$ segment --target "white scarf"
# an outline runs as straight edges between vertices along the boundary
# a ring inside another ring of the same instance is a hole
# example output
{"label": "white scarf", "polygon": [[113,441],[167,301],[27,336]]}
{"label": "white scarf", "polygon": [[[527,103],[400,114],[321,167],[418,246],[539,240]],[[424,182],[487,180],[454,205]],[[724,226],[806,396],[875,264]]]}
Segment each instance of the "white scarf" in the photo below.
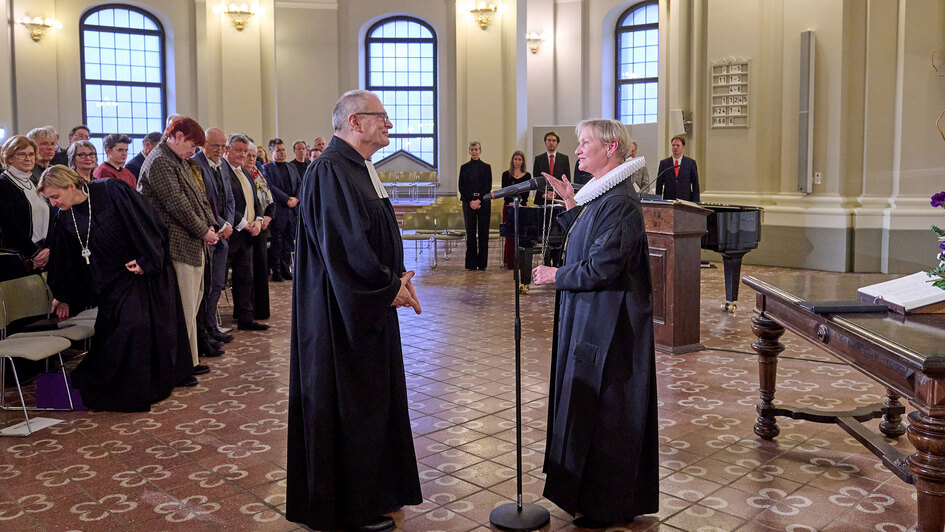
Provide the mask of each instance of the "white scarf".
{"label": "white scarf", "polygon": [[583,205],[599,197],[612,188],[625,180],[638,170],[646,166],[645,158],[641,156],[636,158],[630,159],[610,171],[600,178],[593,179],[586,184],[578,191],[574,197],[575,202],[579,205]]}

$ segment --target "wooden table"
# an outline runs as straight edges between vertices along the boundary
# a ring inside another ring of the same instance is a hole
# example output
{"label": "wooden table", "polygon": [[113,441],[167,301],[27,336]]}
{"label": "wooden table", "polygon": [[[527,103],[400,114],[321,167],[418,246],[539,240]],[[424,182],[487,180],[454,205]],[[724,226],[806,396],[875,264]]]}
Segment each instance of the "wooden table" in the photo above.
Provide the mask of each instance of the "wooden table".
{"label": "wooden table", "polygon": [[[803,300],[856,300],[856,287],[852,283],[867,285],[863,276],[848,277],[831,275],[815,278],[784,273],[760,279],[745,276],[742,281],[756,292],[756,316],[752,321],[752,330],[757,339],[752,345],[759,359],[760,401],[756,408],[759,415],[753,432],[768,441],[779,434],[776,416],[838,424],[883,460],[884,464],[904,481],[915,485],[918,496],[918,531],[923,532],[941,532],[945,527],[945,315],[900,315],[893,313],[817,315],[795,304]],[[774,405],[778,356],[785,348],[778,340],[787,328],[884,385],[888,391],[886,403],[844,412],[826,412]],[[917,452],[905,456],[859,422],[883,416],[879,430],[891,438],[906,433]],[[917,409],[908,415],[908,428],[900,421],[905,408],[899,401],[901,396]]]}

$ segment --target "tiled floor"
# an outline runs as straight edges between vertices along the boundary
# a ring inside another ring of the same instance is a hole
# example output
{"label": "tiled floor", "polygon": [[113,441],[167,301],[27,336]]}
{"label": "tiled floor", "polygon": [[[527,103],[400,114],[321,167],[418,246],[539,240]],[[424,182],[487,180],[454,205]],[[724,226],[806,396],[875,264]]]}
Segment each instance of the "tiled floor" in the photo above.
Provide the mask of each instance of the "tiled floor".
{"label": "tiled floor", "polygon": [[[180,389],[147,414],[82,412],[59,415],[65,422],[23,439],[0,439],[0,530],[295,530],[299,526],[284,519],[285,440],[289,345],[290,283],[274,284],[272,329],[265,332],[237,332],[224,357],[209,362],[213,369],[194,389]],[[757,397],[756,359],[750,348],[751,295],[743,288],[741,309],[734,315],[722,313],[722,269],[702,270],[702,339],[708,350],[683,356],[657,355],[661,441],[661,511],[624,526],[630,530],[726,531],[731,530],[874,530],[888,532],[914,529],[916,518],[915,493],[838,427],[780,419],[781,434],[774,443],[760,440],[752,433]],[[394,515],[400,529],[411,531],[487,529],[491,508],[515,497],[513,332],[514,288],[509,271],[498,268],[498,245],[493,245],[493,265],[486,273],[463,270],[461,252],[430,270],[426,251],[416,263],[408,246],[408,267],[414,267],[423,315],[400,311],[416,451],[425,501],[421,506],[405,507]],[[546,398],[552,322],[553,290],[535,287],[522,300],[524,372],[524,499],[551,509],[550,530],[574,528],[568,515],[541,498]],[[815,407],[845,409],[884,400],[884,389],[788,332],[786,358],[779,366],[779,400]],[[763,275],[773,268],[745,267],[742,274]],[[3,412],[1,426],[19,419]],[[905,436],[892,445],[909,448]],[[799,271],[797,275],[839,275]]]}

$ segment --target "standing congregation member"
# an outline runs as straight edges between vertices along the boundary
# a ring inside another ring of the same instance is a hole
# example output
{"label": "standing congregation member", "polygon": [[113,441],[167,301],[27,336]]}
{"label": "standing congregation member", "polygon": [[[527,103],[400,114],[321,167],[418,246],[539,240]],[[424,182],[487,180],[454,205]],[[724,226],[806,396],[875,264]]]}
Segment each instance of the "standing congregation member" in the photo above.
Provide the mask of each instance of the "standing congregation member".
{"label": "standing congregation member", "polygon": [[458,186],[465,221],[466,241],[465,268],[469,270],[485,270],[488,262],[488,249],[489,227],[491,215],[491,201],[483,199],[492,189],[492,174],[490,165],[480,160],[481,150],[481,145],[478,141],[474,141],[469,144],[470,160],[461,166],[459,174]]}
{"label": "standing congregation member", "polygon": [[[204,287],[204,304],[201,315],[204,319],[202,324],[198,324],[206,330],[212,340],[228,343],[233,339],[232,335],[222,332],[217,326],[216,320],[219,300],[225,287],[227,261],[229,253],[229,237],[233,234],[235,211],[235,202],[231,181],[223,177],[221,168],[223,153],[226,147],[226,137],[221,129],[213,127],[205,129],[205,141],[202,151],[192,157],[201,170],[207,199],[216,220],[218,242],[209,248],[210,256],[210,285]],[[209,353],[206,342],[199,342],[204,352]]]}
{"label": "standing congregation member", "polygon": [[660,161],[656,182],[656,194],[667,200],[677,199],[695,202],[700,201],[700,194],[698,173],[696,161],[684,155],[685,143],[685,136],[674,136],[671,142],[672,156]]}
{"label": "standing congregation member", "polygon": [[139,182],[139,190],[169,231],[170,254],[176,274],[187,329],[195,375],[209,373],[209,366],[199,364],[196,319],[199,304],[202,300],[206,246],[216,244],[218,237],[215,228],[216,220],[209,206],[203,184],[198,182],[187,160],[193,155],[196,147],[205,144],[205,135],[199,124],[189,116],[173,120],[167,128],[161,141],[152,151],[142,166]]}
{"label": "standing congregation member", "polygon": [[61,318],[70,316],[70,307],[85,299],[89,280],[98,308],[91,348],[72,373],[72,382],[79,389],[84,404],[94,410],[133,412],[150,411],[150,404],[167,398],[175,386],[195,384],[186,327],[174,270],[168,251],[167,231],[146,202],[135,190],[116,180],[106,179],[87,183],[75,171],[57,164],[45,171],[37,188],[61,213],[50,240],[52,261],[48,281],[54,297],[51,311]]}
{"label": "standing congregation member", "polygon": [[421,313],[411,281],[413,271],[404,272],[402,242],[393,208],[369,158],[390,142],[388,132],[393,127],[381,101],[368,91],[349,91],[342,96],[331,114],[335,134],[325,152],[308,168],[301,193],[296,279],[294,283],[290,366],[286,504],[286,518],[318,530],[345,529],[376,532],[394,528],[394,519],[383,515],[406,505],[421,504],[422,497],[410,425],[397,307],[408,306]]}
{"label": "standing congregation member", "polygon": [[151,132],[144,137],[142,143],[142,149],[131,160],[126,163],[125,168],[137,178],[140,173],[140,169],[144,161],[154,147],[160,142],[161,134],[160,132]]}
{"label": "standing congregation member", "polygon": [[537,266],[533,271],[534,284],[553,284],[558,292],[548,412],[548,424],[544,463],[545,483],[543,495],[570,514],[582,514],[573,524],[585,528],[600,528],[631,521],[638,515],[659,512],[658,489],[659,470],[657,409],[652,296],[648,250],[641,205],[629,182],[629,176],[643,164],[642,158],[625,161],[629,151],[629,137],[622,123],[612,120],[585,120],[577,126],[579,167],[595,177],[576,194],[568,181],[544,174],[565,202],[567,210],[556,218],[566,232],[562,267]]}
{"label": "standing congregation member", "polygon": [[304,175],[310,161],[310,155],[308,147],[304,140],[296,140],[293,144],[294,159],[291,163],[295,166],[300,176]]}
{"label": "standing congregation member", "polygon": [[70,145],[67,151],[67,165],[74,170],[86,182],[93,180],[93,172],[97,165],[97,152],[95,147],[89,140],[78,140]]}
{"label": "standing congregation member", "polygon": [[6,140],[0,149],[0,160],[4,169],[0,177],[0,247],[15,250],[28,270],[41,270],[45,268],[49,257],[49,251],[46,245],[47,234],[55,214],[55,210],[50,208],[46,200],[37,194],[32,176],[37,149],[35,143],[24,135],[15,135]]}
{"label": "standing congregation member", "polygon": [[264,215],[255,192],[255,185],[251,177],[243,172],[242,167],[249,150],[250,141],[245,134],[230,134],[227,139],[224,161],[221,166],[223,177],[230,180],[235,204],[234,231],[229,240],[229,261],[232,267],[232,286],[234,313],[240,330],[266,330],[270,326],[255,321],[252,294],[253,286],[253,251],[264,220]]}
{"label": "standing congregation member", "polygon": [[261,231],[254,240],[252,259],[253,265],[253,288],[252,292],[254,316],[256,320],[264,320],[270,318],[269,279],[267,253],[267,242],[273,207],[273,199],[271,191],[262,173],[256,165],[257,159],[257,147],[251,141],[247,155],[242,166],[243,172],[252,179],[254,186],[254,191],[263,215]]}
{"label": "standing congregation member", "polygon": [[263,173],[270,187],[274,200],[272,215],[271,241],[268,253],[268,266],[272,273],[272,281],[277,282],[293,278],[290,272],[291,254],[294,249],[295,223],[298,200],[298,189],[301,182],[301,176],[294,165],[286,161],[287,155],[285,146],[281,138],[272,138],[268,145],[273,161],[263,165]]}
{"label": "standing congregation member", "polygon": [[58,139],[58,135],[52,126],[47,126],[32,129],[26,135],[35,145],[35,162],[31,172],[32,176],[31,179],[34,184],[38,183],[43,171],[52,164],[52,160],[59,150]]}
{"label": "standing congregation member", "polygon": [[128,136],[120,134],[109,134],[103,140],[103,145],[106,155],[106,161],[102,163],[93,171],[93,177],[97,179],[108,178],[116,178],[126,183],[134,189],[137,185],[137,177],[124,166],[128,153],[128,147],[131,141]]}

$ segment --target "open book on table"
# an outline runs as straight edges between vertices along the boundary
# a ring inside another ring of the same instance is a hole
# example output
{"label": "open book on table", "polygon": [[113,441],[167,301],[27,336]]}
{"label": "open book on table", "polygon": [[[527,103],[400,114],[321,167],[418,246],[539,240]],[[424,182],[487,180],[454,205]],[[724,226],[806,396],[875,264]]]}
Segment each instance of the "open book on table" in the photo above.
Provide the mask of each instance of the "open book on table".
{"label": "open book on table", "polygon": [[945,291],[934,286],[931,284],[939,277],[929,277],[924,271],[888,281],[867,286],[858,289],[858,300],[863,301],[881,303],[886,304],[890,309],[902,314],[913,313],[945,313]]}

